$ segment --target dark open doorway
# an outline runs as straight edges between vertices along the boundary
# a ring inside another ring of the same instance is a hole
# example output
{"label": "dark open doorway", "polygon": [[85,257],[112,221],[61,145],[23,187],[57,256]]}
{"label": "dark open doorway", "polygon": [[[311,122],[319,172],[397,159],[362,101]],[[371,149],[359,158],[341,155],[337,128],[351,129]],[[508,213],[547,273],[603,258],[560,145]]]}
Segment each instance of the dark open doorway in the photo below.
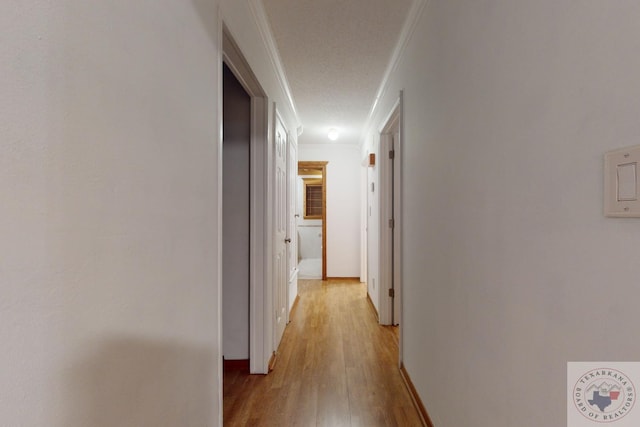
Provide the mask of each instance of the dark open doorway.
{"label": "dark open doorway", "polygon": [[223,227],[222,240],[223,244],[222,263],[223,287],[222,291],[223,301],[223,356],[225,360],[225,369],[230,368],[249,371],[249,345],[250,263],[250,149],[251,127],[251,98],[227,65],[223,63]]}

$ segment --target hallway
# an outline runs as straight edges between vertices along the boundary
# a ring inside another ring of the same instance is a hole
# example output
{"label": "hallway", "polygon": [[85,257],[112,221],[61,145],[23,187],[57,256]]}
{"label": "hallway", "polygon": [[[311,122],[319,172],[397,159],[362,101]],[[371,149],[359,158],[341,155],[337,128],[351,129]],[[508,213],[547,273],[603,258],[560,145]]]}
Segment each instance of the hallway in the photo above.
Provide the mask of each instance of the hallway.
{"label": "hallway", "polygon": [[397,366],[398,350],[396,335],[392,329],[378,325],[371,307],[366,298],[366,285],[352,281],[340,281],[300,280],[299,285],[299,302],[294,310],[280,346],[280,353],[273,372],[266,376],[251,376],[233,372],[224,375],[224,426],[420,426],[421,422],[402,380]]}

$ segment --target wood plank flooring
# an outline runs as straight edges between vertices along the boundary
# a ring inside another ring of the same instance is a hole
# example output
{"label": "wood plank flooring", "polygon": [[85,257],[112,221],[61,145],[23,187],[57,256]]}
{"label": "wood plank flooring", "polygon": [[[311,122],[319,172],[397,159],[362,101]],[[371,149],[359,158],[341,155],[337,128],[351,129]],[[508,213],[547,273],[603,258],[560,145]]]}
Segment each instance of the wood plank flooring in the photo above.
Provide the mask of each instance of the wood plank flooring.
{"label": "wood plank flooring", "polygon": [[366,297],[366,285],[353,281],[340,281],[300,280],[299,285],[299,302],[285,331],[274,370],[268,375],[250,375],[238,372],[226,372],[224,378],[224,426],[367,426],[421,426],[420,418],[403,383],[398,367],[398,349],[396,328],[379,326]]}

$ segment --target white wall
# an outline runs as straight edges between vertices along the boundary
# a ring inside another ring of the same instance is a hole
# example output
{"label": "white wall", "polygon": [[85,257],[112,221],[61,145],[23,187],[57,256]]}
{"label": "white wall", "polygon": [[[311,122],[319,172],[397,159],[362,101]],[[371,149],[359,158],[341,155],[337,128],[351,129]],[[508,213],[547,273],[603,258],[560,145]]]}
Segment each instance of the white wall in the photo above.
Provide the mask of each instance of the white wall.
{"label": "white wall", "polygon": [[[317,144],[312,141],[299,144],[299,161],[328,161],[326,189],[327,193],[327,277],[360,277],[360,200],[361,186],[360,175],[361,169],[360,152],[355,145],[337,143],[333,144]],[[306,140],[304,133],[300,138],[301,142]]]}
{"label": "white wall", "polygon": [[2,96],[0,100],[0,192],[3,201],[0,211],[0,319],[1,364],[0,418],[6,426],[205,426],[216,425],[220,417],[219,364],[216,276],[216,160],[218,80],[216,2],[129,1],[89,2],[31,0],[30,2],[0,2],[0,27],[4,28],[0,52]]}
{"label": "white wall", "polygon": [[374,142],[378,138],[375,136],[369,136],[371,143],[367,145],[367,152],[363,154],[366,158],[371,153],[375,154],[376,160],[375,165],[366,168],[366,193],[363,197],[364,200],[366,221],[361,225],[363,234],[366,234],[366,263],[366,274],[367,290],[369,297],[375,308],[379,311],[379,292],[380,272],[379,265],[380,249],[379,226],[380,216],[379,179],[380,157],[378,147]]}
{"label": "white wall", "polygon": [[592,0],[577,2],[565,0],[520,1],[432,0],[425,10],[378,110],[378,126],[403,87],[405,91],[404,210],[404,354],[406,367],[437,426],[515,426],[564,425],[566,417],[566,362],[573,360],[638,360],[640,342],[633,338],[640,325],[637,314],[640,221],[636,219],[612,219],[603,217],[603,155],[607,150],[640,143],[640,100],[638,40],[640,36],[640,3],[631,1],[604,2]]}

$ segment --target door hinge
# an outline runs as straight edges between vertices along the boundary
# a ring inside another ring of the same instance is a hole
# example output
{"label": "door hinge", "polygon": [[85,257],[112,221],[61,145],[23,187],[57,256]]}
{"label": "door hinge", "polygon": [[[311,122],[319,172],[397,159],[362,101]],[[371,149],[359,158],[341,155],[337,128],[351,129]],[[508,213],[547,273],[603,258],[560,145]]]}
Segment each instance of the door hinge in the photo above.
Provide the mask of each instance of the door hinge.
{"label": "door hinge", "polygon": [[395,222],[393,218],[391,219],[389,219],[389,228],[392,228],[392,230],[395,226]]}
{"label": "door hinge", "polygon": [[394,298],[395,296],[395,290],[392,288],[390,288],[389,291],[389,297]]}
{"label": "door hinge", "polygon": [[392,150],[390,151],[389,152],[389,159],[394,159],[395,157],[395,152],[396,151]]}

